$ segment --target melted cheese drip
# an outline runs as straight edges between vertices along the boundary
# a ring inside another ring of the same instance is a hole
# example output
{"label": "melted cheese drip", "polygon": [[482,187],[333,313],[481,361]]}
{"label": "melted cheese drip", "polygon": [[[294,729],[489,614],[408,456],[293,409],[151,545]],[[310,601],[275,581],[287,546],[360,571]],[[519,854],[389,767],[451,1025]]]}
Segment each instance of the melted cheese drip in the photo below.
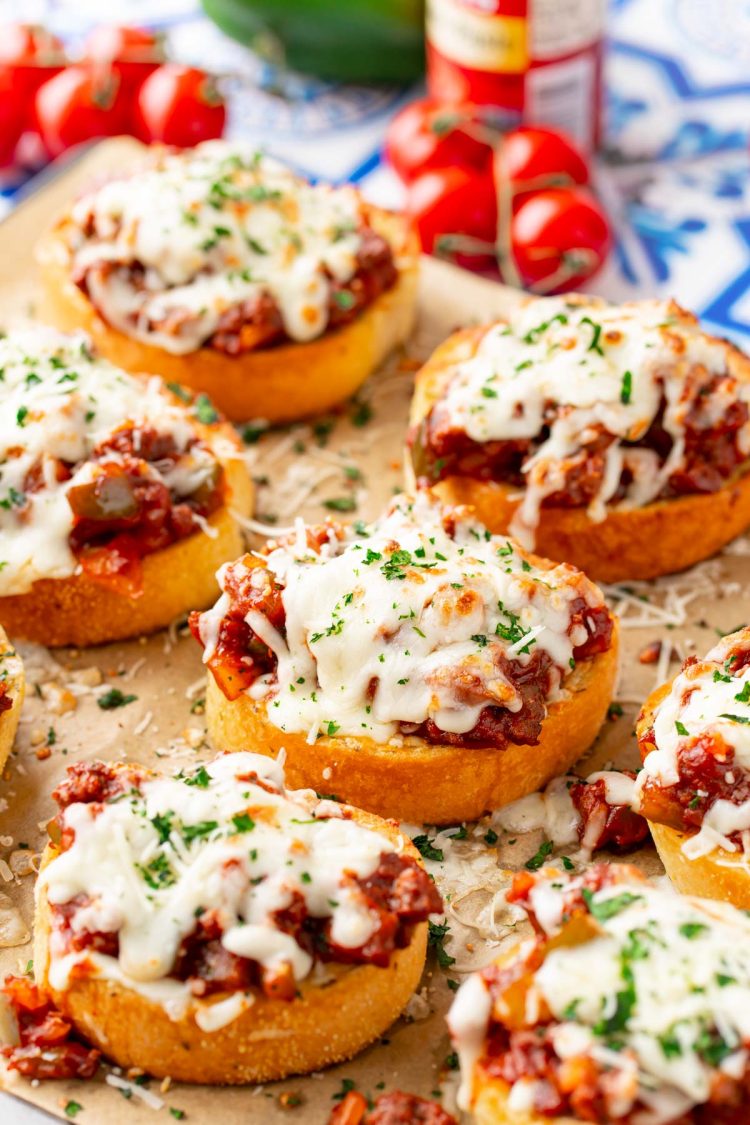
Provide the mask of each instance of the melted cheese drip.
{"label": "melted cheese drip", "polygon": [[[542,571],[529,562],[516,545],[468,519],[459,520],[454,539],[443,529],[441,509],[422,494],[414,500],[401,496],[363,538],[348,528],[343,539],[325,543],[319,555],[294,544],[273,549],[266,562],[284,588],[282,597],[286,615],[286,638],[282,637],[259,611],[248,613],[247,623],[278,657],[277,674],[257,681],[248,691],[254,698],[266,697],[270,720],[284,731],[370,736],[381,743],[399,733],[401,723],[418,725],[431,718],[440,729],[461,734],[474,728],[484,707],[494,705],[518,712],[523,699],[497,666],[495,652],[527,665],[535,648],[548,653],[554,665],[552,698],[558,697],[575,648],[586,636],[568,635],[572,602],[582,595],[590,605],[602,604],[601,595],[580,573],[565,565]],[[203,634],[208,654],[216,632],[216,617],[211,610]],[[224,585],[229,572],[225,569],[218,579]]]}
{"label": "melted cheese drip", "polygon": [[[312,791],[285,792],[281,767],[267,757],[243,752],[223,756],[204,767],[203,784],[167,777],[145,781],[139,789],[105,803],[100,812],[93,804],[73,804],[63,813],[64,826],[75,831],[74,844],[44,868],[37,889],[52,904],[64,904],[83,894],[92,900],[73,915],[72,930],[118,932],[119,959],[96,954],[94,961],[97,974],[118,980],[162,1003],[174,1019],[185,1013],[189,986],[169,978],[181,940],[193,930],[200,911],[217,910],[223,927],[222,944],[232,952],[270,969],[289,964],[298,982],[313,970],[313,957],[275,924],[273,913],[285,909],[300,894],[311,917],[331,919],[331,941],[345,948],[359,948],[372,936],[377,922],[347,876],[367,877],[377,869],[382,853],[395,850],[387,838],[342,816],[340,808],[318,800]],[[52,937],[50,978],[55,988],[64,988],[75,965],[91,957],[90,951],[70,952]],[[226,1007],[227,1021],[204,1016],[201,1025],[208,1031],[237,1016],[243,1005]]]}
{"label": "melted cheese drip", "polygon": [[[74,233],[70,236],[76,271],[95,267],[88,276],[90,297],[112,325],[131,336],[179,355],[196,350],[216,331],[223,312],[270,293],[280,312],[285,330],[293,340],[308,341],[324,333],[328,322],[332,282],[345,283],[355,275],[360,244],[361,205],[354,188],[309,184],[281,164],[246,145],[210,141],[184,153],[169,153],[131,178],[112,181],[81,198],[73,208]],[[127,275],[114,270],[102,274],[95,268],[104,263],[144,266],[143,288],[135,287]],[[181,318],[179,329],[157,327],[173,313]]]}
{"label": "melted cheese drip", "polygon": [[[218,452],[202,446],[187,449],[197,432],[189,410],[170,395],[158,378],[146,380],[131,376],[105,361],[93,358],[86,340],[37,327],[0,340],[0,576],[0,596],[26,593],[39,578],[64,578],[76,573],[77,563],[68,541],[75,520],[66,495],[70,488],[91,480],[93,464],[88,460],[97,445],[128,422],[171,435],[181,456],[174,465],[151,465],[149,472],[177,497],[190,495],[212,474]],[[25,494],[27,474],[41,465],[42,486]],[[55,474],[56,459],[73,466],[71,480],[59,482]],[[116,461],[119,454],[112,452],[106,459]]]}
{"label": "melted cheese drip", "polygon": [[[478,443],[500,440],[539,439],[547,423],[548,403],[561,407],[546,436],[523,466],[526,489],[510,530],[527,546],[532,546],[543,499],[565,485],[561,465],[592,439],[594,426],[616,437],[606,452],[602,487],[587,511],[591,520],[602,521],[625,468],[633,474],[621,506],[640,507],[652,501],[683,462],[685,418],[692,403],[691,370],[700,365],[713,374],[727,371],[726,345],[707,339],[693,318],[670,302],[653,300],[613,307],[593,301],[579,307],[561,298],[542,298],[528,302],[507,325],[499,324],[486,332],[475,357],[458,365],[439,404],[453,425]],[[667,399],[662,423],[674,444],[662,466],[655,452],[626,446],[644,436],[657,415],[663,395]],[[716,423],[735,400],[750,402],[750,385],[729,382],[712,396],[703,424]],[[750,424],[740,434],[742,452],[750,452]]]}
{"label": "melted cheese drip", "polygon": [[[556,1049],[561,1058],[587,1054],[623,1074],[617,1106],[622,1117],[631,1109],[636,1095],[650,1108],[636,1118],[641,1125],[653,1125],[670,1120],[707,1100],[717,1061],[719,1070],[731,1075],[742,1075],[749,1055],[744,1045],[750,1041],[750,920],[730,905],[669,895],[648,884],[616,884],[593,893],[592,905],[602,933],[590,940],[551,949],[534,977],[532,991],[560,1022],[555,1032]],[[462,1074],[466,1094],[477,1054],[477,1021],[486,1012],[483,1031],[486,1038],[489,1006],[478,1000],[476,977],[459,990],[449,1022],[460,1055],[470,1069]],[[562,921],[565,880],[538,883],[531,893],[531,905],[544,929],[554,936]],[[631,983],[634,997],[629,1017],[611,1034],[626,1050],[614,1050],[608,1043],[608,1034],[593,1028],[616,1015],[618,994],[629,991]],[[467,1018],[468,1001],[477,1014],[477,1020]]]}
{"label": "melted cheese drip", "polygon": [[[654,740],[657,748],[647,756],[636,785],[637,794],[649,779],[665,788],[680,782],[678,752],[703,734],[716,735],[734,751],[737,772],[750,772],[750,665],[733,672],[732,657],[741,636],[745,642],[750,635],[746,629],[722,639],[699,664],[690,666],[676,677],[668,693],[656,708],[654,716]],[[727,837],[750,829],[750,800],[737,804],[717,798],[705,813],[700,831],[686,838],[682,849],[689,858],[704,856],[718,847],[735,853],[738,846]]]}

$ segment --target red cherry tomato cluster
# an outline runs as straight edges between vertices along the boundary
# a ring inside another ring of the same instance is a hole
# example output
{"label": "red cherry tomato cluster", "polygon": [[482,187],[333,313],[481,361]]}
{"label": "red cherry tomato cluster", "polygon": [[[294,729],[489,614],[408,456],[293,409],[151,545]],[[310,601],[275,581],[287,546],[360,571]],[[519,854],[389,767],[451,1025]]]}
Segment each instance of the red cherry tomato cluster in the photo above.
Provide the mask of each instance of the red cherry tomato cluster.
{"label": "red cherry tomato cluster", "polygon": [[167,61],[159,34],[132,27],[102,26],[93,30],[86,40],[81,57],[72,63],[59,39],[40,26],[14,23],[0,27],[0,168],[13,162],[22,135],[36,132],[48,157],[55,157],[73,145],[99,137],[128,133],[144,139],[183,147],[223,135],[227,109],[212,77],[200,70]]}
{"label": "red cherry tomato cluster", "polygon": [[589,169],[583,156],[563,134],[546,128],[521,127],[502,133],[489,123],[484,109],[470,104],[449,105],[425,98],[407,106],[391,123],[386,142],[386,156],[407,187],[406,208],[420,236],[423,249],[476,271],[499,274],[505,281],[543,293],[562,292],[577,287],[593,275],[603,263],[611,245],[610,223],[589,186]]}

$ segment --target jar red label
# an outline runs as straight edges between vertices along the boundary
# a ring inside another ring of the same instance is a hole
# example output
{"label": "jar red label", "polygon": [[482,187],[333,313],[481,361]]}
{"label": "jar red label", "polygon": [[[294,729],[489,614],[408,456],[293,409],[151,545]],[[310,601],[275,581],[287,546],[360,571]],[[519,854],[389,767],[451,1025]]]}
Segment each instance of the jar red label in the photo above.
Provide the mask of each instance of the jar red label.
{"label": "jar red label", "polygon": [[428,83],[431,96],[448,101],[466,100],[497,108],[499,121],[509,125],[526,122],[563,128],[584,148],[591,149],[598,143],[601,105],[601,65],[604,10],[603,0],[427,0],[427,37]]}

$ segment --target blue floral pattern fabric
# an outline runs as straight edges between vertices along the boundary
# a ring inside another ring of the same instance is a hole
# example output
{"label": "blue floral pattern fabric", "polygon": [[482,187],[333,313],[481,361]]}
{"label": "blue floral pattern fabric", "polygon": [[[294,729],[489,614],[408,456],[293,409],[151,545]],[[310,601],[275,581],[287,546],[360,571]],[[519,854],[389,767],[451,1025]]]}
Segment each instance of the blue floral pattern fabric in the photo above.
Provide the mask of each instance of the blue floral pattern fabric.
{"label": "blue floral pattern fabric", "polygon": [[[596,169],[597,186],[614,220],[618,242],[608,264],[589,288],[617,300],[640,295],[672,295],[699,314],[712,330],[750,344],[750,28],[750,5],[732,0],[609,0],[606,92],[607,114],[606,142]],[[200,11],[196,0],[109,0],[107,20],[139,23],[164,30],[173,56],[223,74],[230,104],[229,135],[251,138],[311,176],[358,183],[369,196],[386,205],[398,205],[402,189],[382,159],[382,141],[389,119],[420,90],[346,87],[273,68],[221,34]],[[49,0],[48,23],[75,48],[100,15],[96,0]],[[7,174],[0,203],[6,210],[36,186],[27,167]],[[12,19],[12,4],[0,2],[0,14]]]}

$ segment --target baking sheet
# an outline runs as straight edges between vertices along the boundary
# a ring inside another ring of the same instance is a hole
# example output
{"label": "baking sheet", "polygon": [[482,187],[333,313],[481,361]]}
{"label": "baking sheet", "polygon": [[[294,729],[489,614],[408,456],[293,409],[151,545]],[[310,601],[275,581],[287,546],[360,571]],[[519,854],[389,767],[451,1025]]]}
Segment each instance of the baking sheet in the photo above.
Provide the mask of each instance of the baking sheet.
{"label": "baking sheet", "polygon": [[[5,1090],[63,1117],[70,1102],[78,1103],[75,1120],[137,1123],[169,1118],[170,1107],[196,1122],[219,1118],[225,1125],[291,1122],[324,1125],[338,1095],[352,1083],[366,1095],[400,1087],[430,1097],[438,1092],[452,1109],[456,1074],[445,1065],[450,1049],[443,1018],[452,995],[448,981],[459,981],[467,969],[490,960],[499,945],[513,936],[516,919],[500,898],[510,874],[538,849],[541,832],[490,847],[484,840],[490,821],[466,828],[466,839],[450,839],[457,829],[442,832],[437,842],[445,862],[428,864],[448,900],[445,969],[431,953],[420,989],[404,1018],[381,1041],[354,1060],[317,1075],[256,1088],[207,1089],[174,1085],[165,1092],[156,1080],[121,1091],[106,1083],[112,1069],[103,1067],[96,1082],[30,1084],[16,1076],[0,1075]],[[126,758],[173,772],[211,757],[202,712],[204,681],[199,649],[177,622],[168,632],[130,643],[77,652],[22,645],[29,688],[16,747],[0,785],[0,889],[17,910],[15,925],[29,929],[32,915],[33,863],[45,840],[44,826],[55,810],[50,794],[71,761]],[[414,371],[432,348],[455,328],[503,314],[515,298],[509,291],[433,260],[423,260],[419,325],[409,346],[371,379],[356,401],[312,423],[267,433],[254,422],[246,429],[248,464],[258,485],[257,521],[274,533],[300,515],[313,521],[326,517],[331,505],[351,509],[351,518],[372,518],[402,483],[404,435]],[[624,623],[619,706],[578,772],[587,773],[608,764],[635,766],[637,757],[633,726],[639,703],[659,679],[674,673],[682,656],[708,648],[718,635],[750,620],[748,540],[740,539],[721,557],[674,578],[622,586],[608,592]],[[60,208],[83,184],[132,160],[140,146],[128,138],[105,141],[22,206],[0,228],[0,322],[6,329],[33,315],[36,289],[32,244]],[[32,955],[29,941],[0,949],[0,973],[23,971]],[[95,699],[111,686],[135,699],[115,711],[102,711]],[[636,852],[635,861],[651,875],[662,872],[652,847]],[[639,654],[656,639],[663,641],[658,664],[640,663]]]}

